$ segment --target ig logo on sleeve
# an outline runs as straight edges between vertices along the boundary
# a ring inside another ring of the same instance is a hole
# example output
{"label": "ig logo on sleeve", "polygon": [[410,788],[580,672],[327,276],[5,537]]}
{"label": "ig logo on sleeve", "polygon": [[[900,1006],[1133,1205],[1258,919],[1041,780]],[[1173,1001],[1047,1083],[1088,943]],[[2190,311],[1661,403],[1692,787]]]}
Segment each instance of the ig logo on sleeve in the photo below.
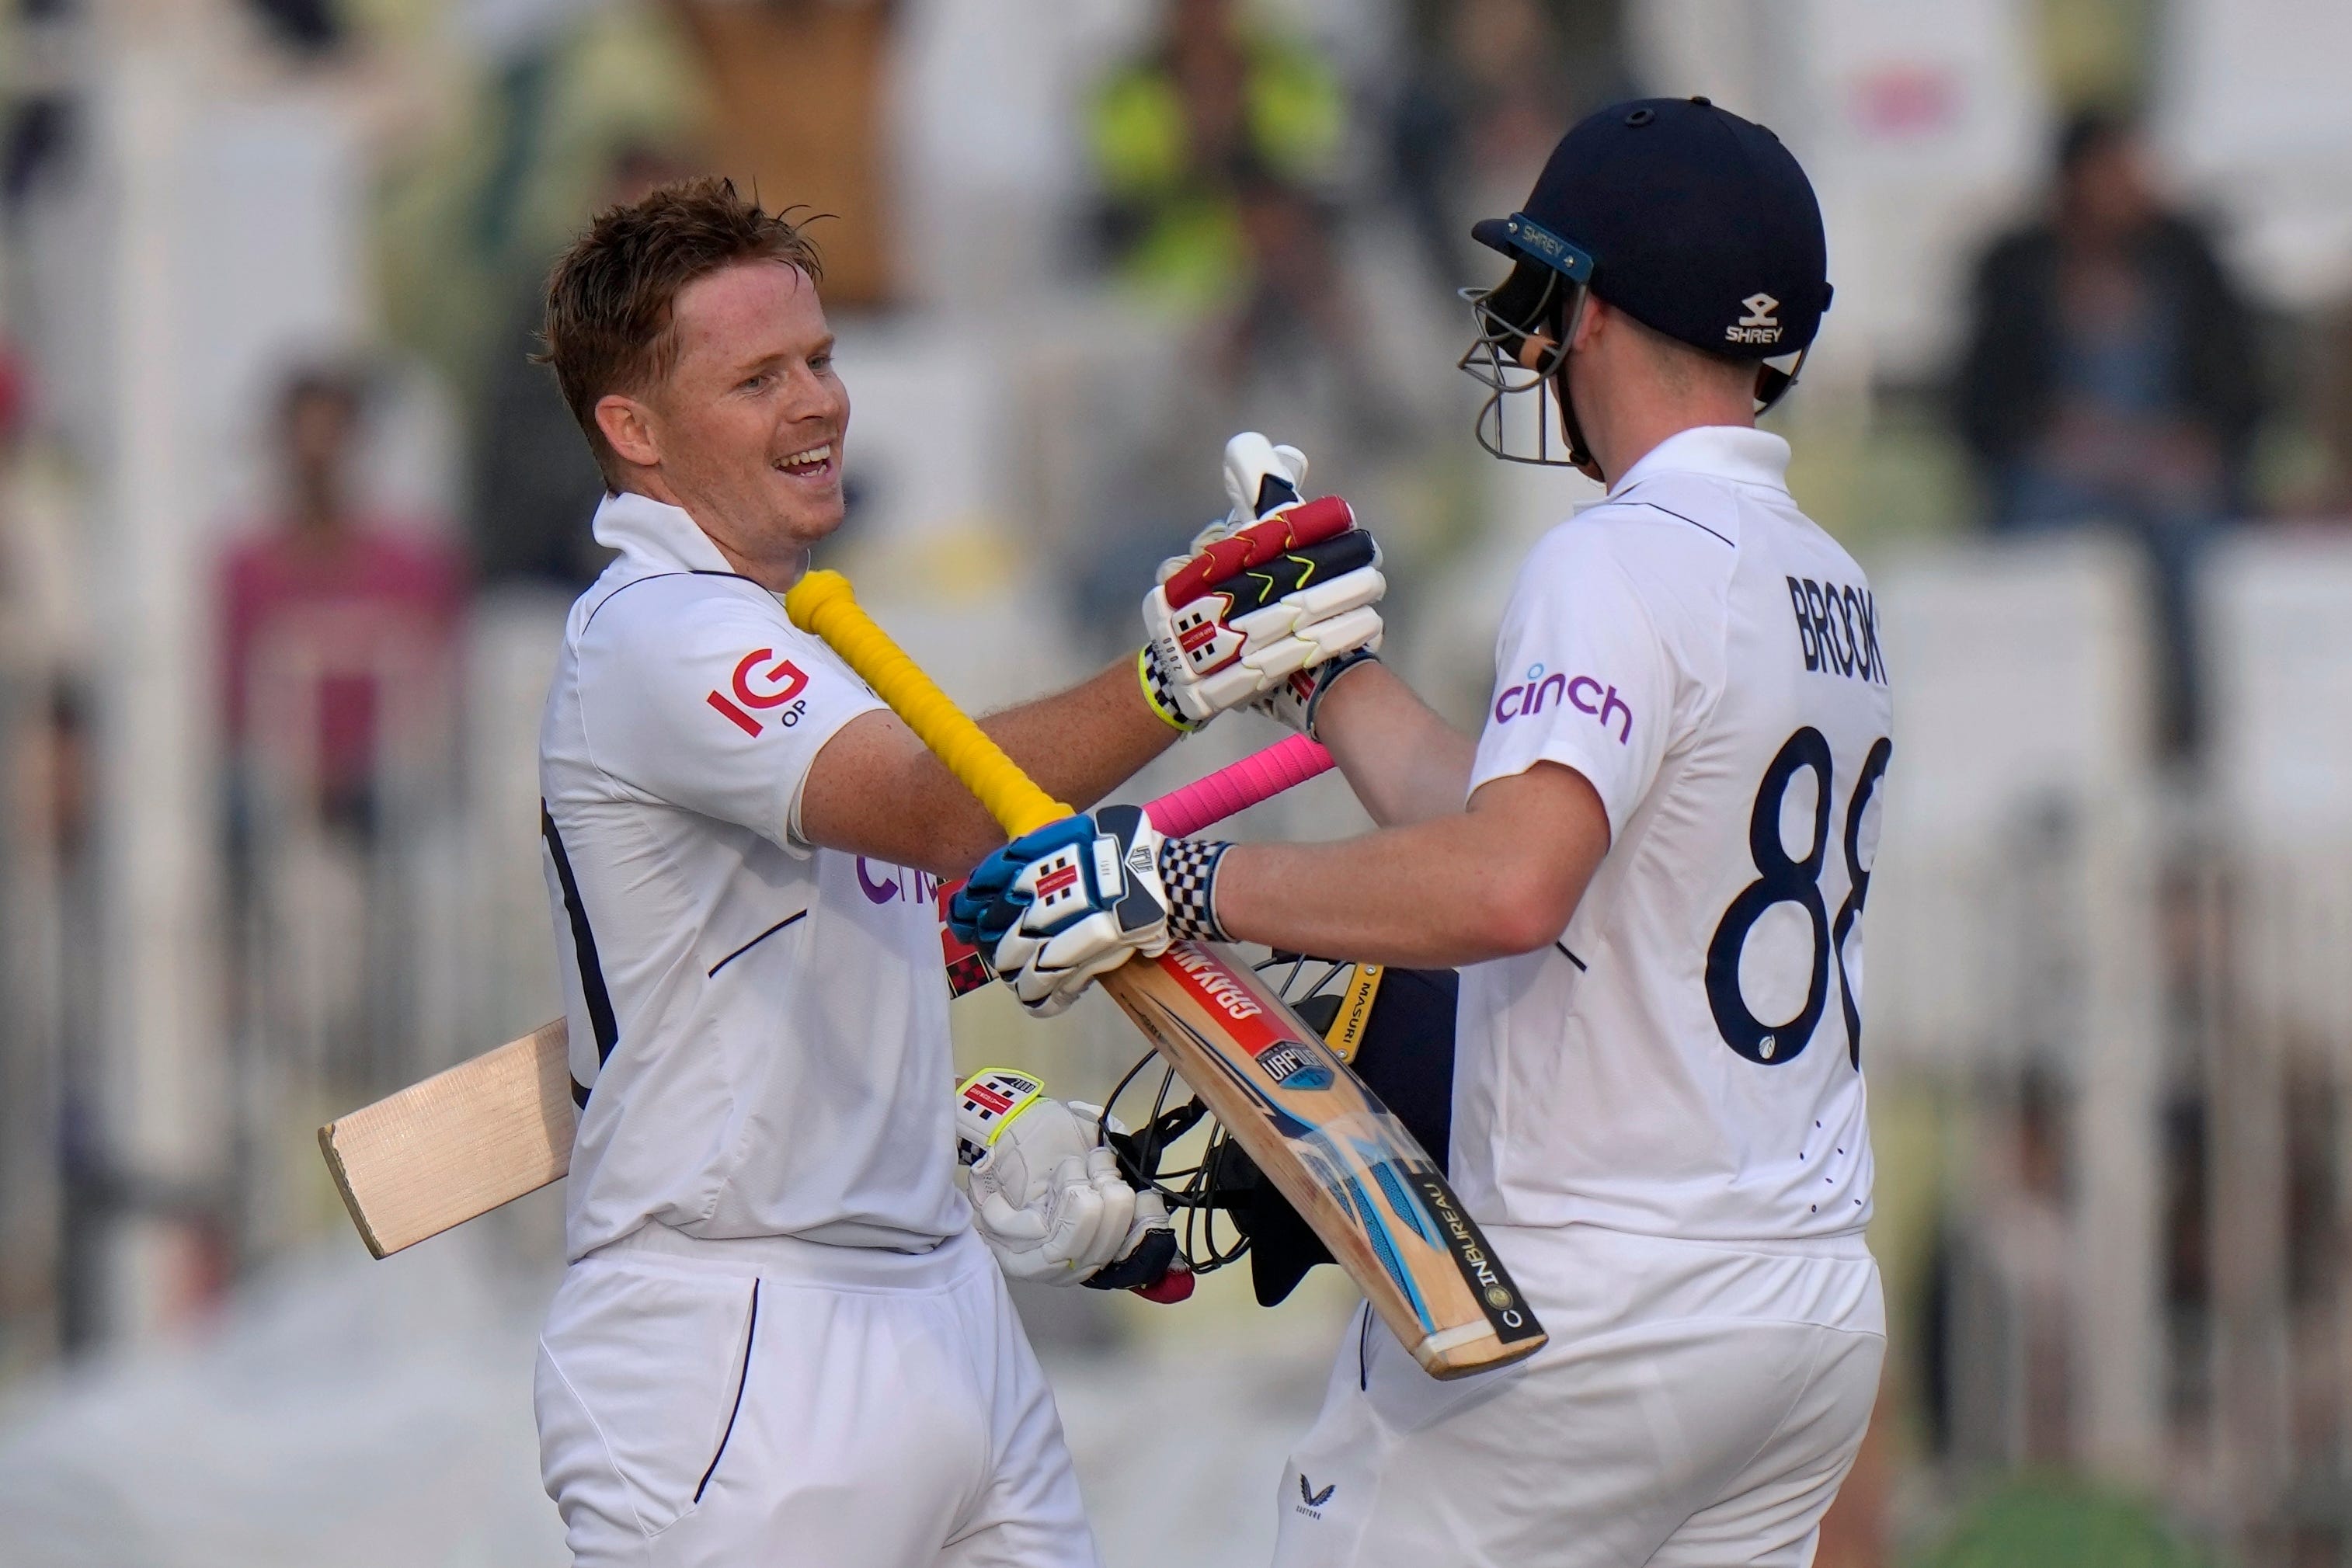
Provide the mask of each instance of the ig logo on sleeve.
{"label": "ig logo on sleeve", "polygon": [[756,737],[763,732],[761,720],[753,714],[775,711],[775,723],[783,729],[796,727],[807,709],[803,694],[808,684],[808,676],[789,659],[776,660],[772,649],[761,648],[746,654],[734,668],[730,687],[731,695],[714,689],[705,697],[709,705],[749,735]]}

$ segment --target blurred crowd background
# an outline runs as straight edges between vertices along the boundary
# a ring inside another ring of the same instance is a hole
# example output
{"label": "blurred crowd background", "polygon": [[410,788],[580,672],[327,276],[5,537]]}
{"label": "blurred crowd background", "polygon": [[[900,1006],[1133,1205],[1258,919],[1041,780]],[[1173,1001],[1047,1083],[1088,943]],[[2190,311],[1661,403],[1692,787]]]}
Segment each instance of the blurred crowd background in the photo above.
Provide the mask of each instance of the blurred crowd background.
{"label": "blurred crowd background", "polygon": [[[2324,0],[7,0],[0,13],[0,1560],[12,1564],[559,1563],[530,1426],[531,1338],[561,1255],[553,1192],[379,1264],[360,1249],[315,1150],[322,1120],[536,1025],[558,1007],[534,818],[536,720],[567,602],[594,574],[595,471],[532,345],[547,265],[594,207],[705,168],[814,214],[851,397],[849,523],[829,559],[963,699],[985,706],[1070,679],[1134,642],[1150,568],[1217,510],[1223,439],[1249,427],[1303,446],[1388,549],[1392,660],[1466,727],[1483,712],[1504,585],[1520,553],[1591,487],[1486,461],[1471,442],[1458,286],[1495,281],[1467,223],[1511,211],[1569,122],[1616,97],[1702,93],[1776,130],[1820,186],[1838,297],[1799,391],[1769,422],[1796,443],[1796,495],[1873,572],[1897,695],[1896,749],[1870,917],[1866,1038],[1894,1341],[1874,1433],[1824,1539],[1824,1563],[2339,1563],[2352,1560],[2352,9]],[[1332,1271],[1273,1313],[1227,1274],[1187,1308],[1026,1297],[1113,1568],[1260,1559],[1286,1443],[1310,1417],[1348,1293]],[[992,990],[958,1005],[959,1056],[1042,1065],[1062,1093],[1101,1092],[1139,1049],[1107,1003],[1037,1026]],[[1361,821],[1333,780],[1255,813],[1250,831],[1336,836]],[[1139,798],[1269,740],[1243,718],[1171,754]]]}

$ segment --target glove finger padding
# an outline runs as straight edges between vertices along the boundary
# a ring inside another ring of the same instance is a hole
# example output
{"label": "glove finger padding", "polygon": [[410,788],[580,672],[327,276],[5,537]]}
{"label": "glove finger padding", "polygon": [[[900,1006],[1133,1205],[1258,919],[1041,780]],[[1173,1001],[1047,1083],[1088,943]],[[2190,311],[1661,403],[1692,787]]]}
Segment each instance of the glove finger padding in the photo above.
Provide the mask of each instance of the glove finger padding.
{"label": "glove finger padding", "polygon": [[1342,497],[1328,497],[1290,507],[1212,543],[1190,558],[1181,569],[1160,583],[1169,605],[1181,609],[1236,573],[1268,563],[1285,553],[1303,549],[1358,530],[1351,509]]}
{"label": "glove finger padding", "polygon": [[[1386,581],[1379,568],[1379,551],[1368,536],[1354,532],[1325,546],[1293,555],[1234,580],[1258,594],[1263,603],[1228,617],[1228,623],[1244,635],[1240,664],[1273,679],[1356,649],[1379,644],[1384,630],[1374,605],[1385,593]],[[1276,594],[1263,588],[1264,579],[1278,570],[1295,573],[1301,579],[1297,589]],[[1334,570],[1318,577],[1318,553],[1329,557]]]}
{"label": "glove finger padding", "polygon": [[1296,507],[1220,542],[1185,565],[1149,595],[1142,606],[1156,691],[1192,726],[1257,698],[1297,670],[1359,649],[1377,646],[1383,632],[1376,606],[1387,589],[1378,546],[1334,497]]}
{"label": "glove finger padding", "polygon": [[1089,1288],[1108,1290],[1129,1289],[1155,1284],[1166,1275],[1178,1256],[1177,1239],[1162,1197],[1156,1191],[1136,1192],[1132,1221],[1115,1259],[1084,1281]]}
{"label": "glove finger padding", "polygon": [[1081,913],[1091,866],[1089,849],[1097,834],[1094,823],[1082,814],[1053,821],[1017,839],[980,862],[950,904],[950,925],[961,938],[983,948],[1019,925],[1034,936],[1055,929],[1062,918]]}
{"label": "glove finger padding", "polygon": [[1026,898],[1011,896],[1013,882],[1024,867],[1038,862],[1056,851],[1088,841],[1094,834],[1085,817],[1075,816],[1052,822],[1013,841],[976,865],[947,904],[947,919],[950,929],[961,941],[983,950],[995,943],[1019,916]]}
{"label": "glove finger padding", "polygon": [[1039,1018],[1057,1016],[1075,1001],[1093,979],[1122,965],[1138,950],[1120,940],[1113,917],[1102,914],[1036,945],[1011,933],[998,945],[996,961],[1025,1009]]}
{"label": "glove finger padding", "polygon": [[1034,1250],[1044,1244],[1049,1228],[1045,1213],[1013,1207],[999,1191],[976,1194],[975,1218],[990,1244],[1023,1251]]}
{"label": "glove finger padding", "polygon": [[[1108,1260],[1108,1254],[1096,1257],[1108,1228],[1105,1196],[1092,1182],[1087,1157],[1069,1155],[1056,1164],[1045,1199],[1048,1217],[1046,1233],[1041,1249],[1045,1261],[1082,1274]],[[1112,1240],[1124,1234],[1124,1217]]]}
{"label": "glove finger padding", "polygon": [[1087,1152],[1081,1173],[1093,1196],[1092,1223],[1072,1256],[1088,1275],[1125,1253],[1135,1219],[1139,1195],[1120,1173],[1116,1154],[1107,1146],[1098,1145]]}
{"label": "glove finger padding", "polygon": [[1085,1162],[1073,1155],[1057,1166],[1039,1207],[1013,1211],[1001,1194],[988,1193],[975,1214],[976,1225],[1008,1278],[1038,1283],[1076,1284],[1109,1258],[1093,1256],[1104,1231],[1102,1197],[1085,1178]]}
{"label": "glove finger padding", "polygon": [[1010,1279],[1064,1284],[1077,1283],[1125,1252],[1135,1223],[1136,1192],[1120,1172],[1115,1152],[1101,1143],[1099,1124],[1045,1094],[1041,1079],[1009,1070],[992,1069],[976,1074],[961,1086],[957,1116],[960,1159],[967,1166],[975,1227]]}

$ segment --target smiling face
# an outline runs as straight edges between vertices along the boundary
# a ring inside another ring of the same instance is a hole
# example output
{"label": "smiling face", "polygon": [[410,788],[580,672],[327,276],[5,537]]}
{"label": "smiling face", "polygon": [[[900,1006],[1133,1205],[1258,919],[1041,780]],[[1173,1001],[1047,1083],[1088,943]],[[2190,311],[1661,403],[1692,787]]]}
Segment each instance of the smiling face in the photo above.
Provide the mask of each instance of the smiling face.
{"label": "smiling face", "polygon": [[636,396],[611,392],[598,402],[595,417],[609,444],[632,469],[630,487],[686,509],[740,572],[775,590],[791,585],[803,569],[808,548],[834,531],[843,519],[842,454],[850,409],[847,394],[833,366],[833,340],[814,283],[795,267],[766,259],[739,263],[698,279],[678,293],[670,314],[675,354],[668,372]]}

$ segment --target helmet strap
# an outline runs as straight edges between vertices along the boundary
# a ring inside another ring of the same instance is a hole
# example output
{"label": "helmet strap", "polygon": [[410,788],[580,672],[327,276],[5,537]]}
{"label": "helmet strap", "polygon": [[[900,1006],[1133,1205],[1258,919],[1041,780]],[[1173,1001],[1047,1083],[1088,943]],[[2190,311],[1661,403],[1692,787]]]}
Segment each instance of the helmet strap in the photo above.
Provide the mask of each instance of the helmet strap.
{"label": "helmet strap", "polygon": [[1561,349],[1552,380],[1561,431],[1568,446],[1567,464],[1596,480],[1600,477],[1597,464],[1592,456],[1574,405],[1569,379],[1573,340],[1592,298],[1590,287],[1579,287],[1572,292],[1572,303],[1559,323]]}

